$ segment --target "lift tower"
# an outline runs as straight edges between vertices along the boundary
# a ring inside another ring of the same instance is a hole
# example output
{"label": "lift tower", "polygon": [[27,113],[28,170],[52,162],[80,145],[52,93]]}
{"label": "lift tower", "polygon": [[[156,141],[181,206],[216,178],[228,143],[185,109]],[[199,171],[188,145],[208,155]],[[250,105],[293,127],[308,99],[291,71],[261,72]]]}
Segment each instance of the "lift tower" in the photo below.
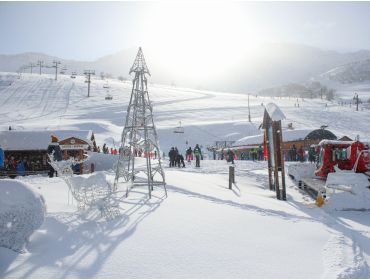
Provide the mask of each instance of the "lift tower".
{"label": "lift tower", "polygon": [[128,104],[125,124],[121,138],[121,143],[114,184],[116,190],[121,178],[125,182],[131,182],[131,184],[127,185],[126,196],[134,185],[147,185],[150,199],[154,185],[163,185],[166,195],[167,195],[165,179],[165,175],[161,163],[161,156],[156,129],[154,124],[152,103],[149,98],[146,74],[151,75],[147,67],[143,53],[141,48],[139,48],[136,58],[128,74],[134,73],[134,78],[132,82],[132,91],[129,106]]}

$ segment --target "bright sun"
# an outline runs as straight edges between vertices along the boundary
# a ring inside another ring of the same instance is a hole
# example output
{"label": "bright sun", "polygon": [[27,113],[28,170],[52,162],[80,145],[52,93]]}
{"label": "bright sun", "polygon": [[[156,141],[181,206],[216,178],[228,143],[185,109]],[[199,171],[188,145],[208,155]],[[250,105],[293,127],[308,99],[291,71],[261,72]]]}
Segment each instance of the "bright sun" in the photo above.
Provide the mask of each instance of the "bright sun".
{"label": "bright sun", "polygon": [[224,72],[226,68],[230,67],[240,59],[245,52],[247,48],[254,48],[260,40],[258,30],[255,25],[252,11],[242,11],[240,6],[237,2],[229,3],[216,3],[211,5],[208,3],[198,3],[192,2],[188,3],[176,2],[174,3],[166,2],[164,3],[152,3],[143,16],[141,28],[142,28],[143,45],[156,49],[156,52],[168,58],[167,63],[174,63],[168,66],[173,69],[179,69],[183,76],[202,78]]}

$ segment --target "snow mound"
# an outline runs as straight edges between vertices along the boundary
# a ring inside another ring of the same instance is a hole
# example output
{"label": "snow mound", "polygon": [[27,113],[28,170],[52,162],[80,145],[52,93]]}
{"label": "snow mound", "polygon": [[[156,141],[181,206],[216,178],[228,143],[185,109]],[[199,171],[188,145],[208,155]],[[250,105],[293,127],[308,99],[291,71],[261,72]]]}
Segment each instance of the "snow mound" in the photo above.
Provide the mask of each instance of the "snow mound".
{"label": "snow mound", "polygon": [[313,178],[314,176],[314,172],[316,169],[316,167],[314,163],[293,163],[295,164],[290,164],[288,167],[288,173],[292,178],[293,176],[294,180],[299,181],[303,178]]}
{"label": "snow mound", "polygon": [[119,155],[105,154],[104,153],[88,152],[88,159],[83,164],[91,168],[91,164],[94,164],[94,170],[97,171],[102,171],[115,170],[115,165],[118,161]]}
{"label": "snow mound", "polygon": [[40,194],[36,192],[26,183],[17,180],[5,179],[0,180],[0,247],[8,248],[18,252],[25,252],[25,245],[29,237],[35,230],[41,226],[44,220],[46,210],[44,198]]}
{"label": "snow mound", "polygon": [[359,173],[354,173],[352,174],[343,172],[338,174],[334,173],[330,173],[328,177],[327,184],[329,189],[331,189],[333,193],[329,197],[325,206],[327,209],[336,210],[370,210],[370,188],[369,190],[370,183],[368,180],[366,175]]}

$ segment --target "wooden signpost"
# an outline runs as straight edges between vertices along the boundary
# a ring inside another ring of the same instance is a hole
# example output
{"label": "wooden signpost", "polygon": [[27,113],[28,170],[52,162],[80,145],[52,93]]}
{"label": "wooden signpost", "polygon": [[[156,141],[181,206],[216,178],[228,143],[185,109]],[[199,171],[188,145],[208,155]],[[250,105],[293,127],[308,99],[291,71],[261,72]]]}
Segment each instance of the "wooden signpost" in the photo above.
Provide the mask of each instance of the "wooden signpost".
{"label": "wooden signpost", "polygon": [[281,120],[286,118],[285,116],[277,105],[273,103],[268,103],[265,107],[263,122],[262,126],[265,130],[264,135],[265,146],[268,152],[268,164],[269,186],[270,190],[275,191],[277,199],[282,200],[286,200],[285,172],[284,167],[284,160],[282,152],[282,146],[283,142],[282,137],[282,131]]}

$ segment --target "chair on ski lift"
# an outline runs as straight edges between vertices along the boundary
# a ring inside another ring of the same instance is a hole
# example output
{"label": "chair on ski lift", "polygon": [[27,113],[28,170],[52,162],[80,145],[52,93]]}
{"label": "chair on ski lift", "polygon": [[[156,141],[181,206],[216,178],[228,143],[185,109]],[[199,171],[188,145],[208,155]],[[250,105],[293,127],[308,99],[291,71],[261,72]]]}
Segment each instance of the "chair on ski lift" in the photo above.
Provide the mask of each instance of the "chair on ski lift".
{"label": "chair on ski lift", "polygon": [[176,133],[184,133],[184,129],[181,125],[181,121],[180,120],[179,125],[177,128],[176,126],[173,132]]}
{"label": "chair on ski lift", "polygon": [[112,100],[113,98],[113,96],[112,95],[108,93],[105,97],[105,100]]}
{"label": "chair on ski lift", "polygon": [[103,88],[108,89],[111,87],[109,85],[107,81],[103,86]]}
{"label": "chair on ski lift", "polygon": [[113,98],[113,96],[109,93],[109,89],[107,89],[107,93],[105,97],[105,100],[112,100]]}
{"label": "chair on ski lift", "polygon": [[65,66],[61,69],[60,74],[65,74],[65,73],[67,69]]}

